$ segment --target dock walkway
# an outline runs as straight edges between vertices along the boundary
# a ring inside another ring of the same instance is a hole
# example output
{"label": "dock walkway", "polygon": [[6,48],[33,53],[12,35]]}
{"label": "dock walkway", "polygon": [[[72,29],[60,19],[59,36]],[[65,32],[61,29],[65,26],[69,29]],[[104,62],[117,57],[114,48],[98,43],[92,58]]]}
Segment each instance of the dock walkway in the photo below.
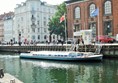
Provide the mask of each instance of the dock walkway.
{"label": "dock walkway", "polygon": [[24,83],[15,77],[7,73],[5,73],[3,78],[0,78],[0,83]]}

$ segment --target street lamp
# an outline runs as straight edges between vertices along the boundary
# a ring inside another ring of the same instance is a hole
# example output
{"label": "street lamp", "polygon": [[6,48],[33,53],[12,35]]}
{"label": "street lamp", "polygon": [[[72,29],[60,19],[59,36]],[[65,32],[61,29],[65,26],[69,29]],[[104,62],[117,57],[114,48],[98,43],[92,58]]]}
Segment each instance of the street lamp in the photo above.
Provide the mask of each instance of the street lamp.
{"label": "street lamp", "polygon": [[21,32],[19,32],[19,43],[18,41],[20,47],[21,45]]}
{"label": "street lamp", "polygon": [[107,34],[110,35],[109,32],[110,34],[110,25],[108,23],[107,28]]}

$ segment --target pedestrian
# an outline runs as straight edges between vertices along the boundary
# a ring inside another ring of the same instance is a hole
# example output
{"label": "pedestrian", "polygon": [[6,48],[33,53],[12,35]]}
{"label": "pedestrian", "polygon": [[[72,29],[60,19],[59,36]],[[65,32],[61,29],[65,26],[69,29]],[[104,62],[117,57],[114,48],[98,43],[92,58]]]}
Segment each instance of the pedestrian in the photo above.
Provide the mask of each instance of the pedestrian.
{"label": "pedestrian", "polygon": [[76,42],[76,45],[74,49],[74,51],[77,51],[78,49],[78,47],[80,43],[80,38],[79,36]]}
{"label": "pedestrian", "polygon": [[63,40],[61,40],[61,43],[63,47]]}
{"label": "pedestrian", "polygon": [[84,41],[81,35],[80,40],[83,45],[84,45]]}
{"label": "pedestrian", "polygon": [[79,37],[77,43],[79,46],[80,42],[80,38]]}
{"label": "pedestrian", "polygon": [[82,43],[84,46],[84,41],[82,37]]}

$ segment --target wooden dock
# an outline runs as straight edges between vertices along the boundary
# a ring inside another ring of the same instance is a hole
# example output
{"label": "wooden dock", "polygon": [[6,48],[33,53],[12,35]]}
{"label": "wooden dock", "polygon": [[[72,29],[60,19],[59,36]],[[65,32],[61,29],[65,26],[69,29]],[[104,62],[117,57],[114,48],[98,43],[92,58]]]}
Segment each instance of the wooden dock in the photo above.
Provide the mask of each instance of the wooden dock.
{"label": "wooden dock", "polygon": [[15,77],[7,73],[5,73],[3,78],[0,78],[0,83],[24,83]]}

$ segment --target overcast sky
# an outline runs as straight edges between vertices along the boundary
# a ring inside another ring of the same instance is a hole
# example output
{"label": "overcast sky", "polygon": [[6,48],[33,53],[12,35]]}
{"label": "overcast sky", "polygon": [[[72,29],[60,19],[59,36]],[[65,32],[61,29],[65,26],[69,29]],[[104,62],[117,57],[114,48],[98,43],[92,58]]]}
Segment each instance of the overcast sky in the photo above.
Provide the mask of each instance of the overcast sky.
{"label": "overcast sky", "polygon": [[[1,0],[0,5],[0,14],[3,14],[5,11],[6,13],[10,11],[14,11],[14,9],[16,6],[16,4],[20,4],[21,2],[25,2],[27,0]],[[53,4],[54,5],[62,3],[62,2],[66,0],[42,0],[40,1],[44,1],[50,4]]]}

